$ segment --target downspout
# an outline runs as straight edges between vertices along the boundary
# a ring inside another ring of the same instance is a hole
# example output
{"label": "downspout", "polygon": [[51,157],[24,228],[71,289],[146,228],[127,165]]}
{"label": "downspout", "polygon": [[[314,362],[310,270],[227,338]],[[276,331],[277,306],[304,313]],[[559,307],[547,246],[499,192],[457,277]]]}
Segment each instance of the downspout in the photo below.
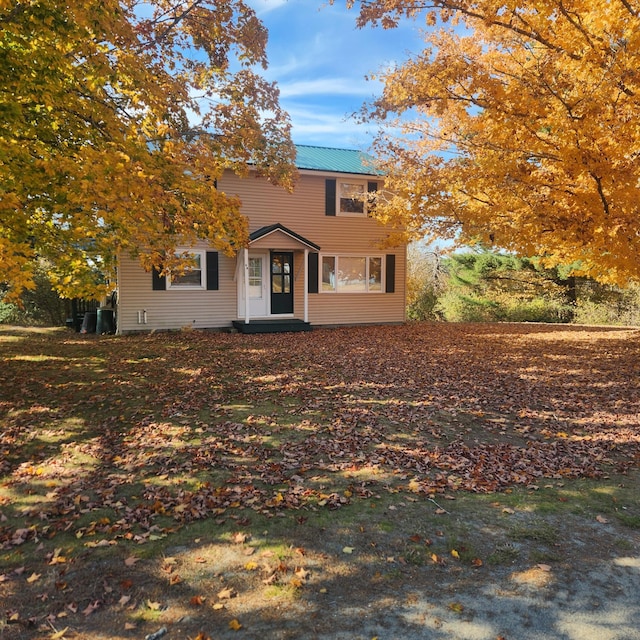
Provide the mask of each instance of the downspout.
{"label": "downspout", "polygon": [[249,269],[248,248],[243,248],[244,272],[244,307],[245,305],[244,314],[244,320],[245,324],[250,324],[249,299]]}
{"label": "downspout", "polygon": [[309,280],[308,265],[309,249],[305,247],[304,254],[304,322],[308,324],[308,286]]}

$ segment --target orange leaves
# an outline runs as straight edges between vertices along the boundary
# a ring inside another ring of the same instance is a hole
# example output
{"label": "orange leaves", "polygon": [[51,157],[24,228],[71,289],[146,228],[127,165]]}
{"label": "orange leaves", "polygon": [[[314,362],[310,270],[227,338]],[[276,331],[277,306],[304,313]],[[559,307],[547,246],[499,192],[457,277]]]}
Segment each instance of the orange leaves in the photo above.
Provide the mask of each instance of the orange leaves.
{"label": "orange leaves", "polygon": [[242,624],[236,619],[232,619],[229,623],[228,626],[231,630],[238,631],[242,628]]}
{"label": "orange leaves", "polygon": [[[634,153],[640,142],[636,124],[639,114],[637,81],[631,81],[639,64],[640,47],[629,48],[631,34],[640,32],[640,16],[622,3],[575,1],[570,12],[556,12],[548,2],[515,2],[506,9],[503,4],[490,2],[471,3],[440,0],[436,4],[444,11],[454,8],[466,25],[466,34],[452,26],[443,31],[430,30],[425,37],[430,55],[417,57],[383,74],[384,93],[370,108],[371,120],[389,121],[390,131],[379,136],[377,148],[382,156],[382,168],[388,172],[387,186],[394,196],[379,205],[375,214],[418,236],[426,234],[435,239],[456,237],[462,243],[493,245],[528,256],[543,255],[546,266],[575,263],[576,272],[607,282],[624,283],[638,279],[640,239],[623,231],[636,228],[635,192],[640,172]],[[376,22],[415,5],[408,0],[373,0],[361,14]],[[398,145],[394,137],[395,115],[411,112],[411,135]]]}
{"label": "orange leaves", "polygon": [[[247,68],[264,60],[265,34],[255,13],[240,1],[231,11],[221,11],[215,1],[199,2],[197,11],[182,11],[182,5],[167,10],[164,2],[150,2],[144,16],[109,2],[105,11],[96,13],[88,3],[52,2],[39,9],[39,19],[28,20],[24,11],[9,13],[4,21],[0,48],[12,50],[11,66],[0,70],[12,80],[0,89],[0,101],[6,102],[11,95],[24,96],[24,110],[15,110],[5,116],[6,165],[25,167],[19,178],[0,181],[0,216],[10,232],[0,238],[0,281],[12,284],[11,296],[34,286],[34,264],[38,257],[50,260],[49,273],[56,287],[70,296],[96,299],[108,292],[105,280],[113,281],[116,255],[120,251],[140,255],[143,264],[158,263],[163,252],[172,253],[178,236],[190,245],[198,236],[209,239],[216,248],[230,252],[247,239],[247,228],[236,197],[213,188],[224,164],[239,174],[247,173],[249,162],[275,183],[291,189],[295,176],[288,115],[280,109],[277,88]],[[184,136],[186,113],[199,136]],[[221,97],[215,104],[195,98],[211,92]],[[205,133],[213,129],[218,135],[214,138]],[[189,40],[189,48],[176,45]],[[76,60],[83,60],[81,74]]]}

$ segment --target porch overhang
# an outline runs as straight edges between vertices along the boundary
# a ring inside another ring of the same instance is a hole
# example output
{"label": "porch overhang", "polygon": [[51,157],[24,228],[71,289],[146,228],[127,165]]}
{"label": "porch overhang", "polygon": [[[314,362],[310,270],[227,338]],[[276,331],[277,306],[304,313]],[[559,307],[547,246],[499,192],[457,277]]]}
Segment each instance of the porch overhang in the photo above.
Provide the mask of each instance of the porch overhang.
{"label": "porch overhang", "polygon": [[271,247],[277,246],[281,249],[282,242],[278,243],[277,241],[279,237],[285,239],[288,245],[294,244],[285,248],[292,248],[305,249],[315,251],[320,251],[320,246],[289,229],[280,223],[265,226],[251,233],[249,237],[249,246],[252,248],[257,248],[261,246],[267,248],[267,244]]}
{"label": "porch overhang", "polygon": [[[303,277],[304,305],[303,321],[300,326],[308,327],[309,315],[309,254],[320,252],[320,246],[281,224],[277,223],[256,230],[250,234],[249,243],[242,251],[238,261],[238,270],[243,272],[242,286],[239,290],[239,309],[243,309],[238,314],[244,325],[250,325],[250,303],[248,293],[250,289],[249,264],[249,252],[258,250],[259,255],[270,251],[272,256],[279,251],[295,253],[299,252],[303,253],[303,265],[302,273]],[[297,323],[295,329],[299,330]],[[291,277],[295,277],[292,272]],[[269,323],[272,327],[274,323]]]}

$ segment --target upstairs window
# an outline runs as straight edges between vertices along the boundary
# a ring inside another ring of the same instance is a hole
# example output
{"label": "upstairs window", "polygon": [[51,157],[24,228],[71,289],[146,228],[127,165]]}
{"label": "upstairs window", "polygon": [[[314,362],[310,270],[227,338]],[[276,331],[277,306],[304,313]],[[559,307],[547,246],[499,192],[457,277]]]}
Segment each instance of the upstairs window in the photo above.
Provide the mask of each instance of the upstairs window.
{"label": "upstairs window", "polygon": [[366,215],[365,197],[366,191],[366,182],[361,182],[352,181],[348,182],[338,182],[338,198],[337,209],[338,215]]}

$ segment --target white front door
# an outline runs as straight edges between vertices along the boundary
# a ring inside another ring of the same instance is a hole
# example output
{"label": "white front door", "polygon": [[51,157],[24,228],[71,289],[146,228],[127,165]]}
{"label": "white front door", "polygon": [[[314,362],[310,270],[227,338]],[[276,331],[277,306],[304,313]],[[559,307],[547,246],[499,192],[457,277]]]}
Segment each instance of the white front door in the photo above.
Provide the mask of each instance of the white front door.
{"label": "white front door", "polygon": [[[268,287],[269,283],[268,260],[268,254],[264,253],[256,253],[250,251],[248,258],[248,286],[249,314],[250,318],[263,317],[267,316],[269,312],[268,302],[269,303]],[[238,317],[242,318],[245,314],[245,278],[241,277],[238,281]]]}

